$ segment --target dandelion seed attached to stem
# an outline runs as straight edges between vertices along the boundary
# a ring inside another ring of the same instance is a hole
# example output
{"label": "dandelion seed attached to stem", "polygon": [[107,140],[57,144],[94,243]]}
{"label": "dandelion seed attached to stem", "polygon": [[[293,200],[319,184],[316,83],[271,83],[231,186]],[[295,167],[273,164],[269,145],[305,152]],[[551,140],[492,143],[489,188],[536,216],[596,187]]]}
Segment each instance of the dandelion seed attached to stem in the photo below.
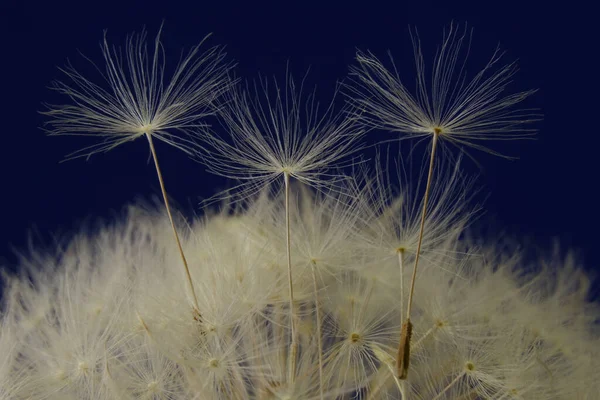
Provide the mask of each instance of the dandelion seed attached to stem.
{"label": "dandelion seed attached to stem", "polygon": [[[148,49],[146,42],[146,32],[128,37],[124,55],[120,48],[110,46],[105,35],[101,46],[105,65],[105,72],[100,74],[107,88],[81,75],[76,69],[70,66],[62,70],[72,83],[55,82],[54,89],[70,98],[73,104],[61,105],[49,105],[45,114],[54,118],[48,122],[55,128],[49,134],[57,135],[96,136],[103,141],[73,153],[68,158],[74,158],[108,151],[122,144],[146,136],[153,158],[165,206],[184,268],[193,303],[194,319],[201,320],[198,302],[188,265],[172,215],[154,144],[154,138],[192,155],[197,143],[190,137],[198,131],[206,130],[207,126],[202,122],[202,118],[215,113],[213,102],[231,87],[232,83],[227,74],[231,66],[222,62],[225,54],[220,47],[214,47],[200,54],[200,45],[195,46],[180,61],[169,81],[165,81],[164,49],[160,41],[161,27],[154,41],[152,54]],[[181,135],[172,135],[175,130]]]}
{"label": "dandelion seed attached to stem", "polygon": [[[526,109],[518,110],[511,108],[532,94],[534,90],[504,96],[500,96],[517,70],[514,63],[503,66],[494,72],[491,68],[498,63],[502,55],[497,49],[484,68],[469,81],[466,76],[466,66],[472,36],[467,34],[466,24],[462,34],[451,24],[449,30],[445,32],[442,45],[438,50],[434,59],[431,82],[427,82],[420,42],[417,34],[412,36],[417,72],[417,86],[416,95],[412,94],[401,81],[395,66],[392,72],[388,71],[379,60],[370,54],[358,53],[356,58],[361,67],[352,69],[358,87],[349,86],[351,100],[359,111],[357,113],[367,125],[396,132],[402,132],[413,137],[426,137],[433,134],[433,138],[426,189],[424,195],[419,236],[405,319],[402,328],[397,364],[399,378],[406,379],[410,357],[410,335],[412,328],[410,317],[416,277],[424,232],[424,227],[438,141],[442,137],[450,143],[459,146],[466,146],[495,154],[499,154],[476,142],[495,139],[502,140],[528,138],[535,130],[523,129],[522,125],[539,120],[540,115]],[[468,38],[464,60],[460,62],[464,41]]]}
{"label": "dandelion seed attached to stem", "polygon": [[[347,108],[335,113],[334,101],[327,105],[323,113],[319,116],[319,104],[316,100],[314,91],[307,96],[303,95],[304,79],[298,88],[288,72],[283,90],[274,79],[272,89],[268,80],[260,80],[260,85],[254,87],[254,98],[244,89],[229,91],[227,100],[220,110],[222,121],[230,135],[227,140],[211,134],[200,134],[205,146],[200,147],[197,155],[210,171],[222,176],[240,180],[241,184],[236,187],[239,199],[246,199],[258,193],[261,188],[283,180],[286,233],[286,250],[289,298],[290,333],[291,337],[287,359],[289,384],[295,383],[298,351],[297,324],[295,312],[291,247],[290,206],[290,178],[320,190],[334,186],[334,182],[342,178],[337,174],[329,175],[331,183],[324,179],[322,173],[333,167],[342,167],[341,160],[356,150],[356,143],[364,131],[353,116],[348,118]],[[217,195],[231,198],[231,190]]]}

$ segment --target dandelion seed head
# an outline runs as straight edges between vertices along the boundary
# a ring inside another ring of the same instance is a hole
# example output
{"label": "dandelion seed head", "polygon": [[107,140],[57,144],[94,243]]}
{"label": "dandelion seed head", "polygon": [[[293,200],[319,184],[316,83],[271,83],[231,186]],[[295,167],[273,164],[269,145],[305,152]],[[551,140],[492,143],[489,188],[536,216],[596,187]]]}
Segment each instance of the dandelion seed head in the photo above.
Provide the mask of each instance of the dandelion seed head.
{"label": "dandelion seed head", "polygon": [[191,155],[196,144],[192,137],[195,131],[207,129],[207,125],[202,121],[204,117],[214,114],[213,102],[232,85],[226,74],[231,66],[224,62],[225,52],[218,46],[201,52],[200,45],[193,47],[181,61],[169,77],[165,70],[165,51],[160,40],[162,26],[152,46],[148,46],[146,31],[130,35],[124,49],[109,44],[106,33],[101,45],[105,69],[88,59],[101,76],[97,81],[83,75],[71,65],[61,69],[68,81],[55,81],[53,88],[58,92],[70,98],[72,105],[49,105],[44,114],[50,117],[48,133],[55,135],[93,136],[102,139],[101,143],[92,145],[70,154],[67,158],[88,157],[99,152],[104,152],[145,135],[150,135]]}
{"label": "dandelion seed head", "polygon": [[464,149],[468,147],[499,155],[487,145],[487,141],[496,140],[521,139],[530,137],[536,131],[527,125],[540,119],[541,115],[534,109],[516,108],[536,90],[531,90],[513,94],[506,94],[507,88],[517,70],[516,63],[500,64],[503,54],[498,48],[479,72],[472,76],[467,76],[467,63],[470,51],[472,36],[465,23],[464,30],[452,24],[444,33],[442,42],[428,70],[425,61],[419,36],[415,29],[411,34],[417,75],[416,88],[413,93],[406,87],[393,61],[389,69],[372,53],[359,51],[356,57],[358,65],[351,68],[354,84],[346,85],[349,101],[355,105],[357,115],[367,126],[405,134],[408,138],[434,135]]}

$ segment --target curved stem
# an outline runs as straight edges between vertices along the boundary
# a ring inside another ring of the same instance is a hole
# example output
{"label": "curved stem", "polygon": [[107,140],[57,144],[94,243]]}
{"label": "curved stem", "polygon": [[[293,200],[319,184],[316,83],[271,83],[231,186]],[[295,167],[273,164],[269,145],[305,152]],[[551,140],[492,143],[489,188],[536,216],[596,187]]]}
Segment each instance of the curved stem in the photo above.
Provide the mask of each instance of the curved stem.
{"label": "curved stem", "polygon": [[200,317],[198,302],[192,281],[191,276],[186,258],[184,254],[177,230],[176,229],[172,215],[164,182],[154,146],[151,134],[147,133],[146,134],[154,162],[160,186],[166,210],[178,248],[185,270],[186,275],[191,293],[192,293],[195,311]]}
{"label": "curved stem", "polygon": [[320,399],[323,400],[324,398],[324,388],[323,365],[322,331],[321,322],[320,307],[318,295],[318,289],[316,271],[316,262],[311,260],[311,266],[313,282],[313,289],[314,293],[316,314],[317,324],[317,339],[318,349],[319,371],[319,381]]}
{"label": "curved stem", "polygon": [[289,199],[290,195],[289,190],[289,174],[284,171],[285,203],[286,238],[287,261],[289,296],[291,338],[289,354],[289,368],[288,373],[290,382],[294,384],[295,378],[296,361],[297,351],[296,324],[294,312],[294,305],[293,282],[292,272],[291,251],[290,222],[290,214]]}
{"label": "curved stem", "polygon": [[439,132],[437,127],[433,134],[432,146],[426,187],[423,202],[422,213],[421,217],[419,238],[416,253],[414,266],[408,298],[407,307],[406,319],[402,327],[401,335],[398,352],[397,366],[399,379],[406,379],[410,360],[410,338],[412,331],[412,324],[410,320],[411,311],[418,265],[421,250],[424,231],[424,226],[427,213],[427,208],[433,174],[435,156]]}
{"label": "curved stem", "polygon": [[428,201],[430,192],[433,174],[435,156],[438,138],[438,134],[433,134],[432,147],[426,188],[424,196],[422,212],[420,224],[420,230],[418,243],[415,258],[414,268],[413,271],[407,306],[407,319],[410,319],[410,315],[411,311],[418,264],[420,256],[424,231],[424,226],[426,218]]}
{"label": "curved stem", "polygon": [[398,257],[398,261],[400,273],[400,306],[402,309],[404,297],[404,281],[403,283],[404,277],[404,257],[405,249],[401,248],[397,250]]}
{"label": "curved stem", "polygon": [[432,400],[436,400],[440,398],[453,386],[464,376],[464,372],[456,376],[444,389],[435,396]]}

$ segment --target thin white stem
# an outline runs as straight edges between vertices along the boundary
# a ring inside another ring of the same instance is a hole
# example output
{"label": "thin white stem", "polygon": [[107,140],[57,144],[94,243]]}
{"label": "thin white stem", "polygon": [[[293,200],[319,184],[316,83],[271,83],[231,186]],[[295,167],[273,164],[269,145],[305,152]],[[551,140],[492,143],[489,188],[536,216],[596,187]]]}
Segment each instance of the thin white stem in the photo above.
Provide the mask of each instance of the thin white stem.
{"label": "thin white stem", "polygon": [[388,367],[390,371],[396,385],[401,394],[401,399],[403,400],[407,400],[404,382],[399,380],[394,374],[394,372],[392,366],[388,364]]}
{"label": "thin white stem", "polygon": [[402,379],[406,379],[410,360],[410,344],[412,329],[412,325],[410,318],[419,258],[421,250],[424,231],[424,226],[427,213],[427,208],[433,174],[435,155],[437,146],[438,136],[441,131],[437,127],[433,134],[432,147],[426,187],[423,201],[423,205],[420,226],[420,230],[418,243],[416,251],[415,260],[407,304],[407,309],[405,321],[402,327],[397,360],[398,378]]}
{"label": "thin white stem", "polygon": [[287,260],[289,295],[291,339],[289,354],[289,367],[288,371],[290,383],[294,384],[295,378],[296,361],[297,351],[296,324],[294,312],[294,305],[293,282],[292,272],[291,249],[290,224],[290,212],[289,201],[290,193],[289,174],[284,171],[285,203],[286,237]]}
{"label": "thin white stem", "polygon": [[396,386],[400,392],[402,400],[407,400],[404,382],[397,378],[392,364],[385,362],[378,370],[378,374],[381,374],[387,370],[391,373],[381,380],[373,389],[368,392],[368,396],[366,400],[372,400],[376,399],[381,391],[384,387],[388,386],[389,377],[392,377]]}
{"label": "thin white stem", "polygon": [[277,353],[279,357],[279,363],[278,368],[285,369],[287,364],[287,357],[285,345],[286,345],[286,333],[284,328],[285,320],[285,312],[284,307],[280,304],[275,304],[274,306],[275,324],[274,328],[275,332],[275,341],[276,345]]}
{"label": "thin white stem", "polygon": [[435,325],[428,329],[428,331],[413,344],[413,347],[418,347],[421,343],[423,341],[429,336],[436,330],[439,328],[437,327],[439,326]]}
{"label": "thin white stem", "polygon": [[185,270],[186,276],[193,299],[195,310],[199,317],[200,315],[199,306],[188,265],[174,222],[172,215],[164,182],[154,146],[151,133],[146,133],[156,170],[162,194],[166,210],[178,248]]}
{"label": "thin white stem", "polygon": [[324,398],[324,386],[323,367],[322,334],[321,320],[320,309],[320,304],[318,294],[318,289],[316,271],[316,262],[311,260],[311,266],[313,282],[313,286],[315,306],[316,313],[317,327],[318,361],[319,359],[319,378],[320,384],[319,388],[320,392],[320,399],[323,400]]}
{"label": "thin white stem", "polygon": [[440,398],[444,395],[445,391],[446,392],[453,386],[464,376],[464,372],[462,372],[456,377],[439,393],[431,400],[436,400]]}
{"label": "thin white stem", "polygon": [[400,308],[402,309],[403,305],[404,295],[404,286],[403,282],[404,278],[404,255],[405,251],[404,248],[401,248],[397,250],[398,257],[398,261],[400,272]]}
{"label": "thin white stem", "polygon": [[[404,384],[400,384],[400,390],[399,388],[401,395],[401,399],[404,400],[408,400],[408,395],[407,397],[406,392]],[[399,382],[398,378],[395,376],[393,376],[397,383],[398,382]]]}
{"label": "thin white stem", "polygon": [[426,218],[428,202],[431,186],[433,174],[436,149],[437,147],[438,133],[433,133],[432,146],[426,187],[423,202],[422,212],[420,224],[420,230],[418,243],[415,258],[414,268],[413,271],[407,306],[407,319],[410,319],[415,283],[422,244],[424,232],[424,226]]}

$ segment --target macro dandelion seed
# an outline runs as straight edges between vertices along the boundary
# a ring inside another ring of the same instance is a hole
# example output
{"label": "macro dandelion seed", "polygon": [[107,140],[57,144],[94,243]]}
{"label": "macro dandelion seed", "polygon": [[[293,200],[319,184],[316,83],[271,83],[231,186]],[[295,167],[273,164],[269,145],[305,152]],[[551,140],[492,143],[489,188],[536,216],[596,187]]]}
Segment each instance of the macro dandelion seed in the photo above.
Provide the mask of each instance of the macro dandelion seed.
{"label": "macro dandelion seed", "polygon": [[357,51],[356,59],[359,65],[350,67],[353,84],[347,85],[347,96],[359,111],[361,120],[369,126],[403,134],[408,138],[434,137],[461,147],[463,151],[469,147],[500,155],[481,141],[524,139],[533,135],[536,130],[527,126],[542,117],[533,109],[514,108],[537,91],[531,90],[510,94],[504,94],[517,71],[516,62],[500,65],[503,53],[497,48],[485,66],[469,80],[467,72],[472,33],[465,24],[463,32],[453,24],[445,32],[441,43],[431,64],[430,76],[427,72],[418,32],[411,33],[417,76],[414,94],[405,86],[393,61],[391,71],[373,53]]}
{"label": "macro dandelion seed", "polygon": [[406,379],[410,357],[410,334],[413,328],[410,319],[415,281],[417,274],[436,156],[440,140],[447,140],[455,145],[466,146],[499,154],[476,142],[483,140],[503,140],[525,138],[533,132],[522,125],[536,121],[540,116],[529,110],[520,110],[513,107],[535,92],[534,90],[503,96],[503,92],[516,71],[515,63],[509,64],[494,70],[502,55],[497,49],[484,68],[467,82],[466,67],[470,45],[470,33],[465,56],[462,57],[464,42],[467,37],[466,23],[463,32],[453,25],[446,31],[432,64],[431,82],[427,81],[424,59],[418,34],[411,35],[417,72],[417,86],[415,94],[411,94],[401,81],[394,65],[394,72],[389,72],[375,56],[358,51],[356,58],[360,66],[351,68],[357,87],[349,86],[350,101],[355,104],[361,118],[367,125],[405,134],[409,137],[431,137],[430,159],[422,210],[419,235],[401,340],[398,351],[398,377]]}
{"label": "macro dandelion seed", "polygon": [[246,89],[230,90],[227,102],[221,113],[224,124],[230,135],[229,141],[209,134],[203,134],[202,139],[206,144],[197,155],[212,173],[243,181],[235,189],[245,196],[251,196],[264,187],[283,179],[286,228],[286,245],[287,253],[290,318],[292,342],[290,346],[289,365],[289,383],[294,384],[297,346],[295,321],[291,247],[290,204],[290,178],[294,178],[301,182],[317,188],[326,186],[321,175],[353,151],[363,131],[354,118],[347,116],[344,111],[334,115],[334,102],[329,103],[321,115],[314,91],[306,97],[303,93],[304,79],[297,88],[292,76],[286,72],[284,87],[280,88],[276,80],[271,90],[267,80],[260,79],[260,89],[255,84],[255,97],[251,98]]}
{"label": "macro dandelion seed", "polygon": [[74,104],[64,105],[50,105],[45,114],[51,117],[48,124],[52,126],[51,135],[72,135],[102,137],[102,142],[72,153],[68,158],[88,157],[95,153],[108,151],[124,143],[146,136],[157,174],[166,210],[184,267],[195,312],[199,314],[197,298],[188,265],[172,215],[163,177],[154,143],[155,138],[181,150],[189,155],[193,154],[194,142],[191,138],[192,133],[208,127],[201,119],[214,113],[213,103],[231,84],[227,75],[230,65],[223,62],[225,55],[221,47],[214,47],[201,54],[200,47],[204,41],[194,47],[180,61],[169,81],[165,85],[165,54],[160,40],[161,28],[154,41],[153,52],[148,51],[146,32],[129,36],[123,58],[121,49],[109,46],[105,32],[101,47],[105,64],[105,72],[101,74],[108,89],[89,80],[71,66],[61,70],[72,80],[71,84],[58,81],[54,83],[54,89],[70,98]]}
{"label": "macro dandelion seed", "polygon": [[358,150],[358,142],[364,130],[346,108],[336,112],[335,96],[322,108],[316,97],[316,89],[306,95],[305,78],[298,85],[288,71],[282,86],[275,79],[271,81],[265,78],[254,84],[254,89],[238,87],[227,92],[223,97],[224,106],[220,108],[221,121],[229,136],[223,137],[208,133],[201,133],[203,147],[197,155],[212,173],[242,182],[234,189],[238,196],[249,196],[261,190],[264,186],[283,181],[282,177],[293,178],[312,187],[331,187],[324,178],[341,177],[330,172],[334,168],[340,168],[350,163],[343,161],[348,155]]}
{"label": "macro dandelion seed", "polygon": [[123,57],[123,49],[109,45],[106,31],[101,46],[105,66],[104,70],[88,59],[101,76],[101,82],[95,82],[83,75],[70,64],[61,70],[69,81],[55,81],[52,88],[59,93],[68,96],[73,103],[64,105],[47,104],[48,110],[42,113],[50,117],[47,123],[51,128],[47,131],[52,135],[65,135],[88,136],[99,138],[101,142],[72,153],[67,158],[88,157],[96,153],[108,151],[120,145],[144,136],[149,136],[182,150],[189,155],[193,154],[193,131],[207,128],[204,117],[214,114],[213,102],[231,85],[226,75],[231,66],[223,61],[226,55],[221,47],[216,46],[202,52],[201,47],[208,37],[192,49],[182,58],[169,79],[165,79],[166,69],[165,51],[160,40],[162,27],[154,40],[152,51],[148,50],[146,31],[128,36]]}

